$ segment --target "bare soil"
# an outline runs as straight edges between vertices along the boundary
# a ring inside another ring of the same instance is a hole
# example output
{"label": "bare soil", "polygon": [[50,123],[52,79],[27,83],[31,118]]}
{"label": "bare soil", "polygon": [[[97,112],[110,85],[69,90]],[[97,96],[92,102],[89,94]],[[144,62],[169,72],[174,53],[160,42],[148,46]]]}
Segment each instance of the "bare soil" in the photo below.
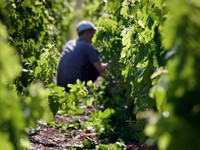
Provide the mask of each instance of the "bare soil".
{"label": "bare soil", "polygon": [[[71,148],[78,149],[84,149],[83,146],[83,141],[87,139],[88,140],[93,141],[96,145],[100,144],[105,143],[109,144],[109,138],[105,139],[99,139],[96,135],[95,131],[93,128],[89,127],[86,129],[81,129],[69,126],[61,129],[58,124],[69,123],[73,121],[78,120],[82,122],[86,122],[89,119],[88,114],[92,111],[91,108],[87,108],[84,115],[72,115],[66,116],[60,115],[56,115],[54,119],[55,119],[55,124],[57,125],[49,125],[43,122],[38,123],[38,127],[36,129],[32,129],[31,133],[29,135],[29,139],[31,143],[31,148],[30,146],[29,150],[67,150]],[[156,148],[148,147],[147,147],[140,143],[135,141],[128,144],[127,145],[127,150],[157,150]]]}

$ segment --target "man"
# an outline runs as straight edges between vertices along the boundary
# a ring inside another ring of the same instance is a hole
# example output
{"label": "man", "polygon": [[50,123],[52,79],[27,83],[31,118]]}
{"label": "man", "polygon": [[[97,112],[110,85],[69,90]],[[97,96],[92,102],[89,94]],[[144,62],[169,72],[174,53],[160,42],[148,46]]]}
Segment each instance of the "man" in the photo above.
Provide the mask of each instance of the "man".
{"label": "man", "polygon": [[93,48],[91,44],[93,36],[96,30],[96,28],[94,24],[89,21],[84,20],[79,23],[78,23],[76,28],[79,38],[78,40],[71,40],[66,43],[62,52],[58,67],[57,74],[57,85],[60,86],[65,87],[65,91],[70,91],[66,84],[75,84],[77,79],[79,79],[82,81],[86,81],[90,80],[95,81],[99,75],[103,75],[107,68],[107,64],[101,63],[98,54],[97,50]]}

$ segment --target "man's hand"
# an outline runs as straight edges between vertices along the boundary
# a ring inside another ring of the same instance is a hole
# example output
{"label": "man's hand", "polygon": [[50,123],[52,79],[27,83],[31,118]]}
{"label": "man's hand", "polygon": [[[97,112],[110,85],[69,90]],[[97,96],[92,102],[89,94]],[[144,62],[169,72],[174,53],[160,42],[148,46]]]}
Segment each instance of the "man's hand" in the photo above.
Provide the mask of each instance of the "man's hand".
{"label": "man's hand", "polygon": [[101,63],[102,69],[104,74],[107,70],[108,68],[108,63]]}
{"label": "man's hand", "polygon": [[99,61],[97,62],[96,62],[93,64],[100,74],[101,75],[103,75],[106,71],[108,67],[108,64],[106,63],[102,63]]}

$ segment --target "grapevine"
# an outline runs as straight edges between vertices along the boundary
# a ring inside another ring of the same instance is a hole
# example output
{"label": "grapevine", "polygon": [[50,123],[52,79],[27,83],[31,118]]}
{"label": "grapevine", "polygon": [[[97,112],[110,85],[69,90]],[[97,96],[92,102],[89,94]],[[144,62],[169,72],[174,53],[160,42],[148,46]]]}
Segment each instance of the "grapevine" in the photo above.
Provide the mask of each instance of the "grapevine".
{"label": "grapevine", "polygon": [[[95,129],[99,138],[111,137],[113,145],[95,144],[88,139],[83,142],[84,148],[115,149],[125,149],[128,142],[133,141],[139,141],[149,146],[157,146],[159,150],[193,149],[200,149],[199,139],[200,113],[200,67],[200,37],[200,2],[196,0],[191,1],[187,0],[117,0],[83,0],[80,16],[75,16],[75,1],[59,0],[55,1],[47,0],[0,0],[0,100],[0,149],[17,150],[30,148],[30,142],[27,135],[30,133],[31,129],[36,127],[39,121],[42,120],[50,124],[56,125],[53,119],[57,114],[64,115],[84,115],[83,109],[85,105],[90,107],[95,106],[95,111],[90,114],[88,121],[83,124],[75,122],[74,125],[84,129],[91,127]],[[62,87],[57,87],[54,81],[59,58],[62,47],[66,40],[72,37],[70,24],[80,18],[91,20],[98,26],[97,31],[93,40],[95,45],[99,50],[102,60],[109,63],[108,72],[98,84],[82,83],[78,79],[76,85],[69,85],[72,92],[66,93]]]}

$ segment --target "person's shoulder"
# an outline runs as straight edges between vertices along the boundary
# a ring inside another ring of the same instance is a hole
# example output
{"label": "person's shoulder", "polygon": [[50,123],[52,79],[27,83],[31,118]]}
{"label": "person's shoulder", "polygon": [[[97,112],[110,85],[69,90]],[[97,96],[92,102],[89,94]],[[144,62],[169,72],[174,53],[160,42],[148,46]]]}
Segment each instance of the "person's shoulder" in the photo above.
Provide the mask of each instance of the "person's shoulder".
{"label": "person's shoulder", "polygon": [[76,39],[72,39],[68,41],[67,40],[66,45],[75,45],[77,40]]}
{"label": "person's shoulder", "polygon": [[66,47],[75,47],[77,39],[76,41],[76,39],[72,39],[68,41],[67,41],[64,46],[64,50]]}
{"label": "person's shoulder", "polygon": [[85,48],[90,49],[94,49],[92,45],[89,43],[83,40],[77,40],[77,45],[78,45]]}
{"label": "person's shoulder", "polygon": [[64,46],[62,51],[63,53],[73,51],[76,46],[76,40],[74,39],[67,41]]}

